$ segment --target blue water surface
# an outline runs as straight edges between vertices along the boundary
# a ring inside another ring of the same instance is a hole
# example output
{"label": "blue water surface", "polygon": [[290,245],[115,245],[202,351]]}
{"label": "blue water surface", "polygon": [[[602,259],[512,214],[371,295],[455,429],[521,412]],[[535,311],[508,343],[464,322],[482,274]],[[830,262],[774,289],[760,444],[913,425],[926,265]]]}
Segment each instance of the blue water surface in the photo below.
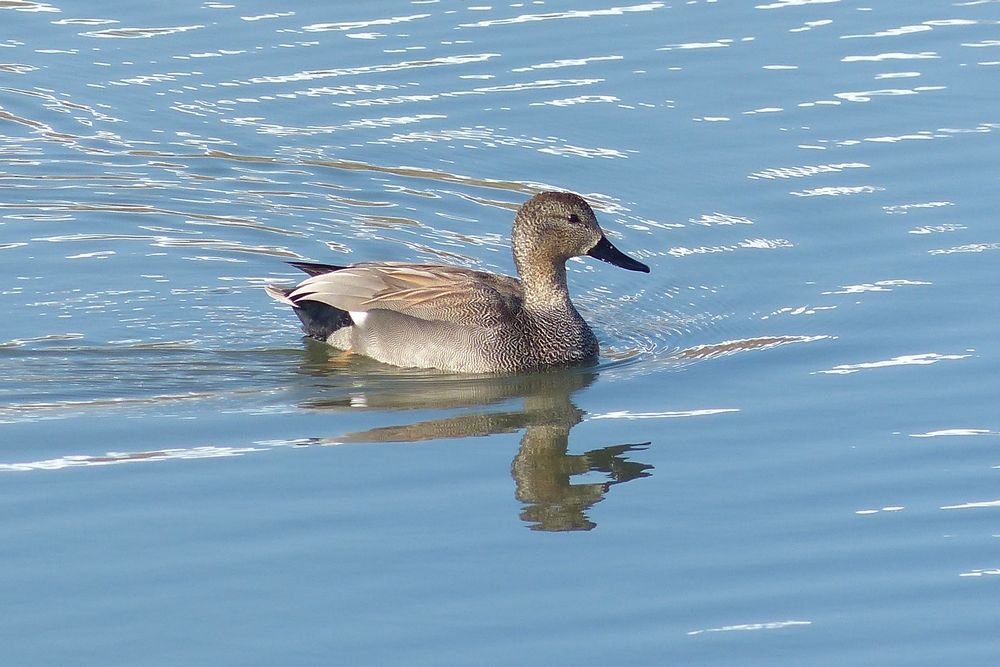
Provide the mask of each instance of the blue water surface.
{"label": "blue water surface", "polygon": [[[0,553],[0,656],[9,665],[547,665],[995,665],[1000,654],[995,584],[1000,586],[1000,374],[998,274],[1000,12],[995,2],[704,1],[456,3],[432,0],[355,3],[184,1],[167,4],[0,2],[0,496],[6,530]],[[594,366],[515,376],[471,376],[389,367],[303,339],[293,312],[266,297],[262,286],[301,278],[285,261],[424,260],[510,273],[509,228],[517,205],[545,188],[584,194],[615,244],[653,268],[647,276],[583,258],[569,263],[573,298],[602,341],[602,359]]]}

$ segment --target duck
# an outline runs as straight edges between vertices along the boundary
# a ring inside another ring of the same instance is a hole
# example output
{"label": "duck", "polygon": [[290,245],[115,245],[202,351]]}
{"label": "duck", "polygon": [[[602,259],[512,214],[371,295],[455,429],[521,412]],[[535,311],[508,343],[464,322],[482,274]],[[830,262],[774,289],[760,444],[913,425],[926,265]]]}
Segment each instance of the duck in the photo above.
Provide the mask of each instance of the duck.
{"label": "duck", "polygon": [[599,344],[592,330],[572,303],[567,283],[566,260],[586,255],[630,271],[649,273],[650,267],[618,250],[602,231],[592,208],[583,197],[570,192],[550,191],[537,193],[517,208],[510,241],[517,277],[446,265],[397,262],[365,262],[345,266],[298,261],[289,263],[310,276],[292,288],[267,284],[265,290],[270,297],[292,307],[302,324],[304,334],[345,352],[360,354],[397,367],[433,368],[458,373],[516,373],[590,362],[599,357]]}

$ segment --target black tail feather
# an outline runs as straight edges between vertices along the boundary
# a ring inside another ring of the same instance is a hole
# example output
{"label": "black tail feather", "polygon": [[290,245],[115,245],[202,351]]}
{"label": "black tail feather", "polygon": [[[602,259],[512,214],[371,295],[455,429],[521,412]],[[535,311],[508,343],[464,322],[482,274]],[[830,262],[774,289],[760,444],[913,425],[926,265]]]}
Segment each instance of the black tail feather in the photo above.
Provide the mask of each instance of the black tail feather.
{"label": "black tail feather", "polygon": [[315,276],[339,270],[347,267],[336,265],[307,262],[302,262],[292,261],[294,262],[287,262],[292,266],[299,269],[311,276]]}
{"label": "black tail feather", "polygon": [[294,311],[302,323],[303,332],[310,337],[322,341],[326,341],[330,334],[346,326],[352,326],[353,322],[348,312],[321,302],[303,299],[297,301]]}
{"label": "black tail feather", "polygon": [[[309,293],[299,293],[294,299],[288,298],[298,288],[287,288],[271,285],[265,289],[274,298],[294,306],[294,311],[302,323],[303,332],[310,337],[324,342],[334,332],[346,326],[352,326],[353,322],[348,312],[334,307],[328,304],[308,299]],[[306,262],[290,262],[288,263],[311,276],[315,276],[339,270],[346,267],[336,265]]]}

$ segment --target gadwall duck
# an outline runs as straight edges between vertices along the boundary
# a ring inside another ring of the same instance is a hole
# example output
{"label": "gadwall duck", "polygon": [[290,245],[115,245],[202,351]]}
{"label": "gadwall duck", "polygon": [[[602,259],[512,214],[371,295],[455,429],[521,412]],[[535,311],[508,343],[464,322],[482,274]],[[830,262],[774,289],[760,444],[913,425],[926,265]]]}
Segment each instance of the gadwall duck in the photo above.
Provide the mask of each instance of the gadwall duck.
{"label": "gadwall duck", "polygon": [[335,347],[400,367],[421,367],[473,373],[517,372],[593,360],[600,352],[595,335],[571,302],[567,286],[565,262],[571,257],[587,255],[633,271],[649,272],[649,267],[619,251],[604,235],[589,204],[580,196],[565,192],[541,192],[522,204],[516,214],[512,235],[513,258],[520,279],[453,266],[403,263],[363,263],[347,266],[294,262],[290,263],[311,276],[292,289],[267,285],[268,295],[294,308],[307,335]]}

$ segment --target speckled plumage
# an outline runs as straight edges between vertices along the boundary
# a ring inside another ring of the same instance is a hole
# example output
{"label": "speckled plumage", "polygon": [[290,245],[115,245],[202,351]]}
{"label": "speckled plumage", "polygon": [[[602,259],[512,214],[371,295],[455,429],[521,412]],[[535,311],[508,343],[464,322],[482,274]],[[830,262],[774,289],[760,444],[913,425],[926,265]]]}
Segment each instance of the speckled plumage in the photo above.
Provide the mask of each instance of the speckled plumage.
{"label": "speckled plumage", "polygon": [[291,290],[268,285],[267,292],[274,298],[295,307],[306,333],[331,345],[398,366],[429,367],[461,372],[513,372],[592,360],[598,356],[598,341],[570,300],[566,279],[565,261],[572,257],[587,254],[628,269],[649,272],[646,266],[620,253],[604,236],[588,203],[574,193],[542,192],[524,203],[516,214],[512,236],[513,255],[520,279],[457,267],[406,263],[364,263],[345,267],[303,263],[292,263],[311,275]]}

